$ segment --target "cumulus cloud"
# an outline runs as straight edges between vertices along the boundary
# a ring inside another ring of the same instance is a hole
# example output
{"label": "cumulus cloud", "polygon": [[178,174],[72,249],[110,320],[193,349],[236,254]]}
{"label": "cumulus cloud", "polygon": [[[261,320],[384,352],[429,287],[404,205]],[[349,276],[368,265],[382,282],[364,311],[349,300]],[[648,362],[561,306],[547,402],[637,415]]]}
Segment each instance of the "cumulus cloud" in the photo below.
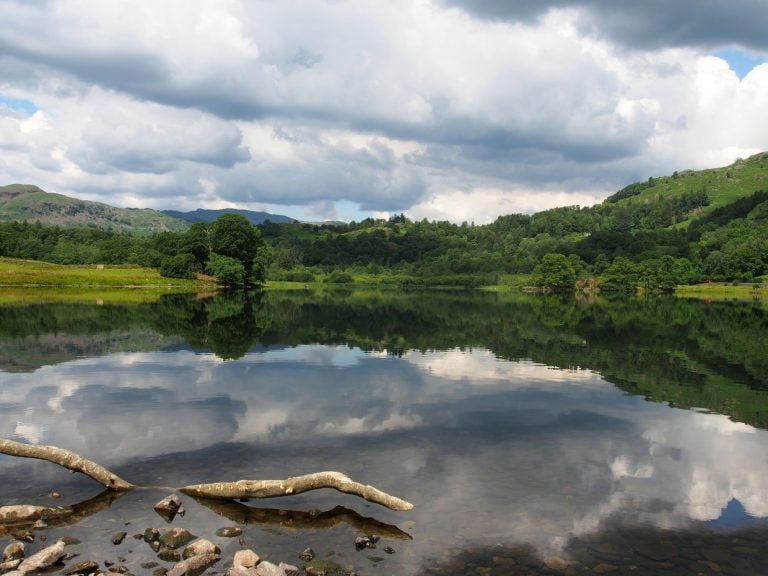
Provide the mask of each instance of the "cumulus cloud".
{"label": "cumulus cloud", "polygon": [[733,44],[762,51],[768,51],[768,39],[763,31],[768,24],[768,7],[760,0],[733,0],[726,2],[715,0],[681,0],[674,2],[662,0],[647,0],[643,2],[618,2],[611,0],[527,0],[511,2],[503,0],[440,0],[443,4],[460,8],[479,17],[499,20],[531,22],[553,9],[574,9],[583,11],[582,26],[593,33],[606,36],[616,43],[635,48],[657,48],[671,46],[703,46],[708,48],[724,44]]}
{"label": "cumulus cloud", "polygon": [[[298,7],[290,3],[133,0],[122,4],[51,1],[0,3],[0,96],[32,103],[31,115],[0,105],[0,147],[10,152],[0,159],[0,180],[35,183],[53,191],[126,205],[157,207],[288,206],[331,214],[344,202],[364,213],[409,211],[430,218],[491,220],[505,211],[594,202],[630,182],[679,169],[720,165],[768,146],[767,135],[751,128],[764,119],[768,74],[760,65],[740,79],[711,51],[728,45],[765,53],[766,7],[759,0],[621,3],[599,0],[523,2],[453,0],[335,3],[311,0]],[[447,200],[461,203],[462,209],[441,210]]]}

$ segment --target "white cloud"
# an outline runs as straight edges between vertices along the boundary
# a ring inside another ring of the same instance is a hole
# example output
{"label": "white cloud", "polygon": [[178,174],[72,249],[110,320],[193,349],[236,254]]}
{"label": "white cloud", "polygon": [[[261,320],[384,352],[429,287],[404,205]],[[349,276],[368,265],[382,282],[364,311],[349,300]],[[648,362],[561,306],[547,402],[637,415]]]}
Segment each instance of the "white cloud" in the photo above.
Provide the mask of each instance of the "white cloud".
{"label": "white cloud", "polygon": [[[621,44],[616,33],[629,21],[625,10],[609,21],[586,0],[567,9],[512,11],[495,5],[504,20],[480,20],[436,1],[330,3],[314,0],[303,3],[225,1],[96,3],[52,1],[40,3],[6,2],[0,5],[0,17],[7,24],[0,31],[0,94],[31,102],[41,110],[25,120],[12,110],[0,109],[0,181],[34,183],[53,191],[115,203],[157,207],[290,206],[331,215],[341,201],[371,212],[407,212],[417,217],[485,222],[510,211],[529,212],[557,205],[590,204],[632,181],[681,169],[717,166],[768,147],[768,134],[753,128],[767,122],[768,65],[757,66],[740,81],[724,60],[707,55],[712,43],[738,44],[738,26],[729,26],[727,40],[700,14],[687,41],[662,23],[656,26],[667,44],[645,42],[652,34]],[[663,9],[658,13],[672,19],[678,11]]]}

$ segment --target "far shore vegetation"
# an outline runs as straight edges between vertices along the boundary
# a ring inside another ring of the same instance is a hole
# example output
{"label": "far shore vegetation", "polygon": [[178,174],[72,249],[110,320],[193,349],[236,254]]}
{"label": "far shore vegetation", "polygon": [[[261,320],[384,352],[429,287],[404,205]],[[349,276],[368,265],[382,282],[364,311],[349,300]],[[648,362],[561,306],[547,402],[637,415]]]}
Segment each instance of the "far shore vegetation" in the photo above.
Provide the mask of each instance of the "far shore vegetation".
{"label": "far shore vegetation", "polygon": [[[385,219],[366,219],[361,222],[321,224],[264,222],[256,227],[241,214],[224,214],[212,222],[196,222],[183,231],[163,231],[152,234],[105,230],[75,222],[70,225],[46,225],[38,222],[0,221],[0,284],[14,286],[146,286],[197,291],[203,286],[233,288],[373,285],[407,290],[424,288],[597,293],[676,293],[682,296],[709,298],[763,298],[768,275],[768,190],[761,187],[768,177],[768,153],[761,153],[722,169],[682,172],[630,185],[593,207],[568,206],[535,213],[505,215],[488,224],[414,221],[401,214]],[[13,197],[16,204],[24,199],[21,193]]]}

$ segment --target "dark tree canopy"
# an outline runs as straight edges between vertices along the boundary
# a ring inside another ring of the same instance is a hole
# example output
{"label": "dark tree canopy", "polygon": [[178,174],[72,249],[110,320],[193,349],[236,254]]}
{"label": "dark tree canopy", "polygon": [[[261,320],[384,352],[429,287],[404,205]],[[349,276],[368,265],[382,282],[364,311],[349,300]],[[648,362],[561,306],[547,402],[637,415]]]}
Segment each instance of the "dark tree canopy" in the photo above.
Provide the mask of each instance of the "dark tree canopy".
{"label": "dark tree canopy", "polygon": [[246,217],[238,214],[224,214],[213,223],[210,230],[210,245],[212,252],[237,260],[241,263],[245,271],[245,278],[249,279],[254,266],[254,260],[263,244],[260,231],[251,224]]}

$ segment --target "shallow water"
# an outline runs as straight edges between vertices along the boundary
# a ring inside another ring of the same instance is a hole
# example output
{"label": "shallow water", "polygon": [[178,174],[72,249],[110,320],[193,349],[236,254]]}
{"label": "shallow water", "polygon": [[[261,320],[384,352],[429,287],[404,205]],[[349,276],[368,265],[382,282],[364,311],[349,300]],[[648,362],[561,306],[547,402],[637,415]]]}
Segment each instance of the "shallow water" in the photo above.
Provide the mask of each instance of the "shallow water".
{"label": "shallow water", "polygon": [[[101,501],[75,524],[38,531],[49,542],[64,534],[77,537],[80,559],[113,560],[137,574],[152,571],[140,565],[157,559],[147,544],[131,537],[151,526],[167,526],[151,507],[174,487],[195,483],[246,478],[279,478],[332,468],[415,503],[414,511],[398,512],[326,489],[285,498],[215,506],[182,496],[187,513],[172,522],[221,545],[225,560],[245,545],[271,560],[302,564],[296,555],[310,545],[318,555],[362,574],[698,573],[768,574],[768,445],[765,359],[757,347],[768,333],[765,311],[749,304],[708,305],[674,300],[589,302],[449,294],[267,294],[255,299],[231,298],[203,301],[175,297],[155,306],[37,305],[1,309],[0,436],[70,448],[144,487],[108,503]],[[100,486],[48,463],[0,457],[0,503],[78,504],[100,494]],[[372,532],[383,537],[375,549],[355,550],[354,537]],[[242,540],[216,537],[218,527],[242,526]],[[123,530],[130,536],[115,547],[109,537]]]}

